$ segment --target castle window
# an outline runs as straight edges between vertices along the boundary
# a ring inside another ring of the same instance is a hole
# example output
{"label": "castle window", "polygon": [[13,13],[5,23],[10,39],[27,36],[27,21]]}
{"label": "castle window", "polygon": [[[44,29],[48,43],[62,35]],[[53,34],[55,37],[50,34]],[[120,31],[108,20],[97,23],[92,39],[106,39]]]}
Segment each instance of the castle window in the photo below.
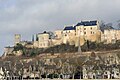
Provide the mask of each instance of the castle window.
{"label": "castle window", "polygon": [[92,31],[92,26],[91,29]]}
{"label": "castle window", "polygon": [[83,29],[86,30],[86,28]]}
{"label": "castle window", "polygon": [[92,30],[91,33],[92,35]]}
{"label": "castle window", "polygon": [[86,32],[83,33],[86,34]]}

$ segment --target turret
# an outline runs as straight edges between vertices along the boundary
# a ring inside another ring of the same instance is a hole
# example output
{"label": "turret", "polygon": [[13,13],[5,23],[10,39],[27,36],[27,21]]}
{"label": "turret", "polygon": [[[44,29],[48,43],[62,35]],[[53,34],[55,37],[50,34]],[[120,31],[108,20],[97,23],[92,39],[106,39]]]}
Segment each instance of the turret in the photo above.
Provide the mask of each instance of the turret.
{"label": "turret", "polygon": [[32,35],[32,42],[34,42],[34,35]]}

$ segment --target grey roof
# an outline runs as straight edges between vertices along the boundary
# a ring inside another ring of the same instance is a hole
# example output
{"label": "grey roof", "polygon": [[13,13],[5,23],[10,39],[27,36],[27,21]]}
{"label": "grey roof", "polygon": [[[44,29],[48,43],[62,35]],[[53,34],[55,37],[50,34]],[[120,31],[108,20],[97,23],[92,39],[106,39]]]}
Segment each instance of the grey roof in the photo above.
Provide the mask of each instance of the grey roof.
{"label": "grey roof", "polygon": [[75,30],[75,27],[71,26],[67,26],[63,29],[66,30]]}
{"label": "grey roof", "polygon": [[93,26],[97,25],[97,20],[93,20],[95,21],[83,21],[79,22],[76,26],[82,26],[80,25],[87,26]]}

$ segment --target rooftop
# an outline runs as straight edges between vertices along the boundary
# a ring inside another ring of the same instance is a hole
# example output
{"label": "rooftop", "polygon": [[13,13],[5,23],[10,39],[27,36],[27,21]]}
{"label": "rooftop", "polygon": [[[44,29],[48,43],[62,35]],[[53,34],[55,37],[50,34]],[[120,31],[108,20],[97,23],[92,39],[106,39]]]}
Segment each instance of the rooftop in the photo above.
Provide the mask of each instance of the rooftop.
{"label": "rooftop", "polygon": [[95,21],[82,21],[76,24],[78,25],[75,26],[82,26],[80,25],[87,26],[93,26],[97,25],[97,20],[93,20]]}
{"label": "rooftop", "polygon": [[75,27],[73,26],[67,26],[63,29],[66,30],[75,30]]}

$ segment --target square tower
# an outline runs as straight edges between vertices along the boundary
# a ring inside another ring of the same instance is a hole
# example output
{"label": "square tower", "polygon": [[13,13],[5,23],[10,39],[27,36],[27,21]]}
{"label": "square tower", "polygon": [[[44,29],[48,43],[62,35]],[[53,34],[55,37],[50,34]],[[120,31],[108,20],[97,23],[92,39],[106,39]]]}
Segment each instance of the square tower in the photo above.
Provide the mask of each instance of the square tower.
{"label": "square tower", "polygon": [[16,44],[20,43],[21,39],[21,35],[19,34],[15,34],[15,38],[14,45],[18,45]]}

